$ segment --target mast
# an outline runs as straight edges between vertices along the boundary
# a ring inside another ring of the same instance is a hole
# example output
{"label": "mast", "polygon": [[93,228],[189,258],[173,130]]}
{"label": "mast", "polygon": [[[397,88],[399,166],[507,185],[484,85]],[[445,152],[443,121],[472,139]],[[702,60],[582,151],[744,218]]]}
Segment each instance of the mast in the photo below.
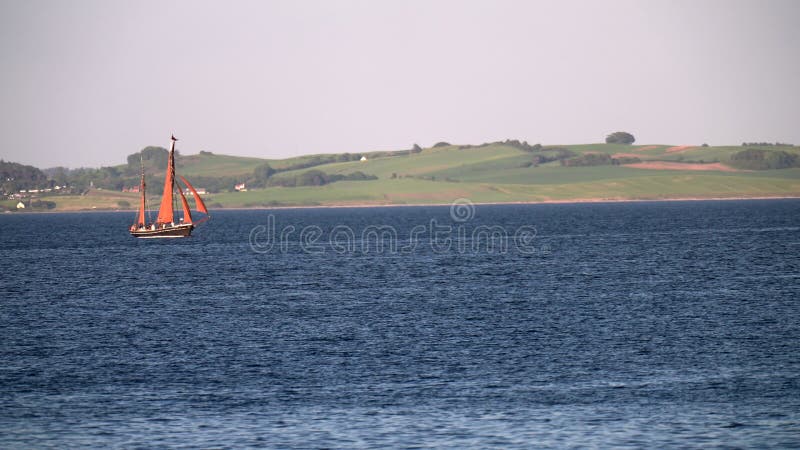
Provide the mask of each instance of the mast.
{"label": "mast", "polygon": [[175,143],[177,140],[173,135],[171,138],[171,147],[169,152],[168,163],[163,193],[158,216],[157,221],[158,224],[168,224],[174,222],[173,199],[173,193],[175,185],[175,174],[174,155]]}

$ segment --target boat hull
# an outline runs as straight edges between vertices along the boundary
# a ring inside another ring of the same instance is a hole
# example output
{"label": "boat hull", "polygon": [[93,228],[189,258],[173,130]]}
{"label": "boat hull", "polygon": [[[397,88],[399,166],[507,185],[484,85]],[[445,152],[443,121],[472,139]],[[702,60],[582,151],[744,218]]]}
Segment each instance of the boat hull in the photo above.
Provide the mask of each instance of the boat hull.
{"label": "boat hull", "polygon": [[137,238],[178,238],[190,236],[194,226],[191,224],[183,224],[162,228],[158,228],[154,230],[148,229],[141,229],[131,230],[130,234]]}

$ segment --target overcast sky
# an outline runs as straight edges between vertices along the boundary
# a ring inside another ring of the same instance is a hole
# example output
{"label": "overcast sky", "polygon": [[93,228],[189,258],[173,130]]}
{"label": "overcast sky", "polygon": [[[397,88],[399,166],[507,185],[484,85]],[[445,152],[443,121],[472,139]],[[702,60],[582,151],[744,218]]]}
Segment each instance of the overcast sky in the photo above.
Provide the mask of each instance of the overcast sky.
{"label": "overcast sky", "polygon": [[0,158],[40,166],[95,166],[125,163],[125,156],[149,145],[167,146],[173,132],[183,153],[209,152],[275,158],[308,153],[401,149],[443,141],[474,144],[509,138],[549,144],[601,142],[608,133],[619,130],[632,132],[641,144],[738,144],[744,141],[779,141],[800,144],[800,1],[552,1],[218,1],[56,1],[0,0]]}

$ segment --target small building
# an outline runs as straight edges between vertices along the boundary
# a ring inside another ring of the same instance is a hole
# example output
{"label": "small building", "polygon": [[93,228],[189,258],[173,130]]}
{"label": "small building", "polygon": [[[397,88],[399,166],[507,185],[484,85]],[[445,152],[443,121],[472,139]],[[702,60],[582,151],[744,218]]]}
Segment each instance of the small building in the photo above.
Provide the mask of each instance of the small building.
{"label": "small building", "polygon": [[245,183],[235,184],[235,190],[241,192],[246,192],[247,190],[246,185]]}

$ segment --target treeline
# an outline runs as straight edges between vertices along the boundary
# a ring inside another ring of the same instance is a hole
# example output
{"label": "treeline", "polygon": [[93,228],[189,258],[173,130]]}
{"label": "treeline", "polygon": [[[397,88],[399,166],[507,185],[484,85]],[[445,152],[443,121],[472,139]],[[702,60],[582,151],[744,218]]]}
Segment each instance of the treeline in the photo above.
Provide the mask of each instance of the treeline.
{"label": "treeline", "polygon": [[[251,175],[227,176],[191,176],[192,185],[205,188],[210,193],[233,191],[235,185],[243,183],[252,188],[275,186],[301,186],[326,184],[342,180],[359,180],[377,178],[358,172],[346,175],[329,174],[319,171],[312,171],[292,177],[272,178],[282,172],[300,170],[330,163],[356,161],[362,158],[362,153],[341,153],[329,155],[318,155],[278,168],[273,168],[267,163],[258,165]],[[58,167],[53,176],[63,176],[65,184],[69,184],[75,190],[82,192],[91,187],[120,191],[124,188],[138,185],[142,165],[148,174],[157,174],[167,168],[169,152],[164,147],[149,146],[138,152],[128,155],[127,164],[121,170],[115,167],[102,167],[98,169],[80,169],[70,170]],[[148,194],[159,195],[163,192],[163,183],[150,181],[147,186]],[[409,154],[415,150],[415,149],[397,152],[374,152],[371,157],[391,156],[395,154]],[[180,155],[176,149],[176,164],[180,169],[181,161]],[[210,152],[200,152],[206,155]],[[157,175],[156,180],[162,179]]]}
{"label": "treeline", "polygon": [[266,186],[295,187],[304,186],[320,186],[339,181],[362,181],[379,179],[374,175],[368,175],[358,171],[348,174],[328,174],[320,170],[313,169],[298,175],[290,177],[285,176],[281,177],[272,177],[267,180]]}
{"label": "treeline", "polygon": [[244,182],[248,187],[261,188],[276,186],[286,187],[307,186],[318,186],[340,181],[357,181],[378,179],[378,177],[358,171],[348,174],[328,174],[319,170],[313,170],[294,176],[280,176],[281,173],[305,169],[327,164],[344,162],[359,161],[364,157],[371,159],[390,157],[406,156],[422,152],[422,148],[415,143],[410,150],[380,151],[365,153],[343,153],[327,155],[316,155],[305,160],[284,166],[276,168],[267,163],[257,166],[249,178],[224,178],[217,180],[205,179],[207,188],[212,192],[232,188],[235,184]]}
{"label": "treeline", "polygon": [[[279,186],[284,187],[311,186],[319,186],[339,181],[348,181],[371,180],[378,179],[373,175],[368,175],[358,171],[348,174],[328,174],[320,170],[313,169],[294,176],[276,176],[277,172],[267,164],[262,164],[254,170],[253,175],[248,177],[237,177],[225,176],[221,177],[199,176],[192,176],[191,181],[193,185],[204,188],[210,193],[233,191],[236,184],[245,183],[248,188],[262,188]],[[161,191],[150,191],[156,193]]]}
{"label": "treeline", "polygon": [[[136,174],[141,172],[142,164],[146,170],[148,169],[165,170],[168,164],[169,157],[169,153],[167,149],[159,146],[147,146],[139,152],[131,154],[127,156],[127,170],[128,174]],[[179,150],[175,150],[176,162],[180,157]]]}
{"label": "treeline", "polygon": [[28,203],[26,207],[31,209],[38,210],[51,210],[56,208],[56,202],[50,201],[41,200],[37,199],[38,200],[33,200]]}
{"label": "treeline", "polygon": [[[61,187],[60,192],[77,194],[85,192],[92,187],[119,191],[126,187],[138,186],[140,174],[140,153],[147,172],[161,171],[166,168],[168,157],[168,150],[158,147],[147,147],[141,151],[128,156],[128,164],[124,166],[106,166],[98,168],[81,168],[71,169],[63,167],[55,167],[42,170],[35,167],[0,160],[0,193],[5,194],[17,193],[21,190],[42,189]],[[163,189],[162,183],[151,183],[148,187],[148,191],[154,194],[160,194]]]}
{"label": "treeline", "polygon": [[[491,145],[505,145],[513,147],[522,151],[532,153],[545,150],[547,149],[540,144],[529,145],[527,141],[523,141],[507,139],[503,141],[486,142],[478,145],[471,145],[467,144],[458,146],[459,150],[487,147]],[[441,144],[450,145],[446,143],[439,143]]]}
{"label": "treeline", "polygon": [[[22,190],[51,188],[55,186],[69,187],[61,192],[84,193],[91,187],[119,191],[127,187],[138,186],[142,166],[147,174],[157,176],[148,180],[159,180],[168,163],[169,153],[166,148],[158,146],[147,146],[140,151],[127,155],[125,166],[69,169],[60,166],[42,171],[32,166],[24,166],[20,164],[0,161],[0,193],[9,194]],[[331,163],[357,161],[364,157],[371,159],[387,157],[406,156],[422,152],[422,148],[416,143],[409,150],[380,151],[365,153],[343,153],[327,155],[316,155],[282,167],[274,168],[265,163],[256,167],[251,175],[237,176],[193,176],[192,181],[195,186],[202,187],[211,192],[233,191],[236,184],[245,183],[250,187],[321,185],[343,180],[368,180],[376,177],[358,172],[345,175],[329,174],[319,171],[314,171],[290,177],[280,177],[270,181],[275,174],[311,168]],[[163,183],[150,181],[147,186],[148,194],[159,195],[163,190]],[[180,153],[176,150],[176,164],[179,170],[182,164]],[[211,155],[211,152],[201,151],[200,155]]]}
{"label": "treeline", "polygon": [[[120,190],[125,187],[133,186],[139,184],[139,176],[127,175],[127,170],[121,170],[116,167],[107,166],[98,168],[84,168],[70,169],[62,167],[57,167],[46,169],[43,172],[48,176],[48,187],[60,186],[63,188],[62,193],[82,193],[92,187],[110,190]],[[162,188],[158,187],[159,193]]]}
{"label": "treeline", "polygon": [[507,139],[508,140],[482,144],[477,146],[467,145],[458,146],[460,149],[485,147],[491,145],[504,145],[512,147],[525,152],[533,154],[531,160],[521,163],[519,167],[525,168],[533,166],[533,167],[552,162],[559,161],[562,166],[569,167],[581,167],[611,165],[620,165],[641,162],[641,159],[634,157],[623,157],[613,158],[611,155],[599,153],[590,153],[580,154],[563,147],[552,146],[550,147],[539,144],[530,145],[527,141],[523,141]]}
{"label": "treeline", "polygon": [[641,162],[641,159],[634,157],[625,157],[613,158],[611,155],[603,153],[587,153],[568,159],[561,160],[561,165],[567,167],[587,167],[594,166],[617,165],[629,164]]}
{"label": "treeline", "polygon": [[52,187],[48,176],[42,171],[34,166],[24,165],[18,163],[8,162],[0,159],[0,190],[3,194],[7,194],[17,192],[22,189],[39,189]]}
{"label": "treeline", "polygon": [[299,170],[316,166],[333,163],[342,162],[357,161],[361,159],[362,154],[358,153],[355,154],[345,153],[340,154],[324,155],[317,155],[312,157],[305,161],[303,161],[276,169],[276,172]]}
{"label": "treeline", "polygon": [[[287,177],[271,180],[273,175],[284,172],[306,169],[321,165],[341,162],[358,161],[364,156],[360,153],[340,153],[328,155],[316,155],[304,160],[278,168],[273,168],[267,163],[261,164],[256,167],[251,175],[237,176],[192,176],[192,185],[205,188],[209,192],[233,191],[236,184],[245,183],[248,187],[253,188],[272,186],[297,186],[326,184],[344,179],[362,179],[360,175],[352,174],[346,176],[340,175],[330,175],[320,171],[314,171],[310,174],[303,174],[293,177]],[[168,152],[165,148],[149,146],[141,151],[128,156],[126,173],[131,174],[138,174],[143,163],[146,172],[154,172],[166,169],[168,161]],[[124,186],[138,185],[138,176],[131,178],[121,178],[115,183],[109,184],[105,178],[99,181],[95,181],[95,186],[120,189]],[[151,184],[147,188],[151,194],[160,194],[163,189],[161,184]],[[180,169],[181,163],[180,156],[176,149],[176,164]],[[211,152],[201,152],[202,155],[211,155]]]}
{"label": "treeline", "polygon": [[[67,193],[82,193],[93,187],[102,189],[119,191],[127,187],[138,186],[140,181],[140,175],[142,164],[147,173],[155,173],[165,170],[168,162],[168,152],[164,147],[148,146],[140,151],[127,156],[127,164],[123,166],[105,166],[98,168],[82,168],[70,169],[62,167],[49,168],[45,170],[53,184],[68,187]],[[149,193],[160,194],[163,190],[163,184],[150,182],[147,187]],[[181,156],[176,149],[176,156]]]}
{"label": "treeline", "polygon": [[789,147],[793,147],[794,145],[792,144],[776,142],[775,143],[763,142],[744,142],[740,145],[744,147],[749,147],[762,146],[760,147],[768,146]]}
{"label": "treeline", "polygon": [[[82,168],[71,170],[65,172],[67,183],[74,191],[85,191],[92,187],[110,190],[121,190],[126,187],[139,185],[139,175],[130,175],[116,167],[107,166],[98,169],[92,168]],[[157,191],[161,191],[163,187],[159,186]],[[148,190],[152,187],[148,185]]]}
{"label": "treeline", "polygon": [[[407,156],[411,154],[419,153],[423,150],[419,145],[413,144],[412,148],[408,150],[384,151],[377,151],[365,153],[342,153],[327,155],[316,155],[306,160],[289,165],[273,169],[277,172],[299,170],[327,164],[343,162],[358,161],[364,157],[371,159],[390,157]],[[440,142],[433,147],[451,144]]]}
{"label": "treeline", "polygon": [[730,161],[731,165],[737,168],[749,170],[770,170],[800,167],[800,157],[799,155],[783,151],[758,149],[746,149],[731,156]]}
{"label": "treeline", "polygon": [[533,153],[542,151],[544,147],[538,143],[533,145],[529,145],[527,141],[511,140],[507,139],[507,140],[501,143],[518,149],[525,152]]}

